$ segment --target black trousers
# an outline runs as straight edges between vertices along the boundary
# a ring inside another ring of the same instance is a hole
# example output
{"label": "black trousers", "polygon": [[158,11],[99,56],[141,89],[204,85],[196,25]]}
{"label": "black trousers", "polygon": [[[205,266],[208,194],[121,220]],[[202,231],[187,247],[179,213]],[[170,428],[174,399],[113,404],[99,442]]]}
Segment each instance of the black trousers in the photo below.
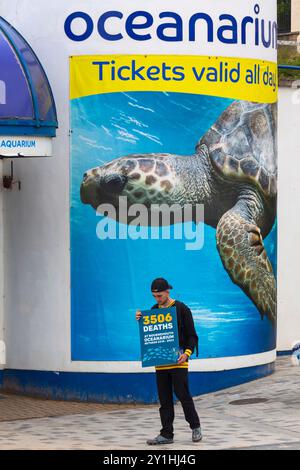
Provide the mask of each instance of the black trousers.
{"label": "black trousers", "polygon": [[173,368],[175,369],[156,370],[156,378],[159,400],[161,405],[159,410],[161,419],[162,427],[160,434],[166,438],[173,438],[174,434],[173,424],[175,415],[174,411],[173,390],[181,403],[184,413],[186,421],[189,423],[191,429],[200,427],[200,421],[194,405],[193,399],[189,391],[188,380],[188,368]]}

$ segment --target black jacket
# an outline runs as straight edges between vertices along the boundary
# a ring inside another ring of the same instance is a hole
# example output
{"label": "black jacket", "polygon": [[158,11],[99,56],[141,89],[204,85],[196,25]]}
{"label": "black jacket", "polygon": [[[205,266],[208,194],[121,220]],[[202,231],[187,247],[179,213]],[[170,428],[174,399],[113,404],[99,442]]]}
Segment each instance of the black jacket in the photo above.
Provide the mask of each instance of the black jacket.
{"label": "black jacket", "polygon": [[[195,347],[197,358],[198,356],[198,337],[195,329],[193,317],[190,308],[182,302],[175,300],[175,304],[177,315],[178,330],[179,338],[179,342],[180,348],[183,348],[183,350],[190,349],[193,354]],[[158,308],[158,304],[152,305],[152,309]]]}

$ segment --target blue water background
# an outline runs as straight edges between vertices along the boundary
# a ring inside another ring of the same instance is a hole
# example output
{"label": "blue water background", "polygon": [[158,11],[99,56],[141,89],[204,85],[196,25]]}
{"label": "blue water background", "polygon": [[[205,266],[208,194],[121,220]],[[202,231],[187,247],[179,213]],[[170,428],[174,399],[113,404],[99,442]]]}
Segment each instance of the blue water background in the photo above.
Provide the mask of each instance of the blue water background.
{"label": "blue water background", "polygon": [[[199,339],[199,357],[203,358],[242,355],[264,352],[275,348],[276,331],[268,319],[261,320],[258,310],[243,292],[230,279],[221,262],[216,248],[215,229],[205,226],[205,241],[203,249],[198,251],[185,251],[186,240],[99,240],[96,235],[96,226],[100,219],[92,208],[81,203],[79,193],[83,172],[127,153],[163,152],[187,155],[192,154],[198,140],[233,100],[197,95],[145,92],[134,92],[97,95],[71,100],[72,149],[71,155],[71,349],[72,360],[96,360],[117,361],[140,360],[139,330],[135,317],[135,309],[149,309],[154,303],[149,287],[153,278],[163,276],[174,286],[172,297],[185,302],[192,310]],[[277,230],[276,225],[265,240],[266,249],[276,273]]]}

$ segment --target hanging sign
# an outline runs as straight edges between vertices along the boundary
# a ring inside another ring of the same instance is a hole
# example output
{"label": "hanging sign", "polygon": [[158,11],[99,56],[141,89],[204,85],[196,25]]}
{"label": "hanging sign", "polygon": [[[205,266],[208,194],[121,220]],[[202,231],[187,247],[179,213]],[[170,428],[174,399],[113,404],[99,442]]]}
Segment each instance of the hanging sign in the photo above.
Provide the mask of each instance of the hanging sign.
{"label": "hanging sign", "polygon": [[0,136],[0,157],[7,157],[11,158],[16,157],[24,157],[47,156],[52,156],[52,139],[48,137],[17,136]]}

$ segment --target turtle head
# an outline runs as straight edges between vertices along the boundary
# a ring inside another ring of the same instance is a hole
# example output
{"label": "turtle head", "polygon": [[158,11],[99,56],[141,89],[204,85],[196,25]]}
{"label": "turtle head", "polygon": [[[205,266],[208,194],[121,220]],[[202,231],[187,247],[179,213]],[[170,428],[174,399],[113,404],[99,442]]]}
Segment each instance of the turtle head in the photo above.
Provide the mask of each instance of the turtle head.
{"label": "turtle head", "polygon": [[146,205],[148,207],[152,204],[158,203],[169,198],[172,192],[174,181],[171,167],[169,161],[169,155],[163,154],[140,154],[121,157],[101,166],[89,170],[84,173],[80,189],[81,201],[85,204],[90,204],[95,210],[102,204],[112,204],[115,208],[119,208],[119,201],[121,196],[126,196],[128,206],[138,203]]}
{"label": "turtle head", "polygon": [[104,203],[109,203],[116,206],[118,199],[118,197],[122,195],[128,181],[128,176],[124,173],[118,170],[117,166],[114,168],[106,165],[87,170],[84,174],[80,189],[80,193],[81,201],[85,204],[89,204],[96,210],[98,206]]}
{"label": "turtle head", "polygon": [[121,196],[127,196],[127,186],[129,183],[130,179],[129,175],[134,166],[130,159],[126,157],[123,157],[95,168],[92,168],[84,173],[80,188],[80,193],[81,201],[85,204],[89,204],[96,210],[100,204],[111,204],[115,207],[117,207],[119,198]]}

